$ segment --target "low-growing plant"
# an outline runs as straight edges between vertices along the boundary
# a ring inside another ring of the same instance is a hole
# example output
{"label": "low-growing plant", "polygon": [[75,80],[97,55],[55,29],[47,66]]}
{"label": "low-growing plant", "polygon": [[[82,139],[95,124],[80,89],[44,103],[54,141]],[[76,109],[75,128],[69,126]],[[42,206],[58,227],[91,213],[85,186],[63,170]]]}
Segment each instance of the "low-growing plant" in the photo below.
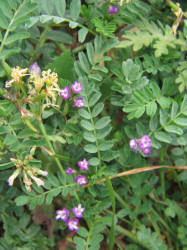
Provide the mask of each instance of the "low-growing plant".
{"label": "low-growing plant", "polygon": [[187,165],[187,65],[186,60],[187,42],[187,4],[182,1],[178,3],[167,0],[118,0],[109,1],[75,0],[0,0],[0,150],[0,184],[1,212],[0,249],[30,250],[39,249],[76,249],[80,250],[115,249],[146,249],[151,250],[178,249],[187,249],[186,233],[187,225],[186,209]]}

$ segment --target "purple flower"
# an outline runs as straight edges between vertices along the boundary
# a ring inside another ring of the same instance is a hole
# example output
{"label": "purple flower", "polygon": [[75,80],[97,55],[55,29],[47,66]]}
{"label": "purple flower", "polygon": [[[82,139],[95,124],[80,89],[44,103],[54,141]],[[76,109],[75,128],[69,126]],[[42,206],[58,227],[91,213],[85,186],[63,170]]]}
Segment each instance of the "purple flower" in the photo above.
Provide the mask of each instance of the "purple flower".
{"label": "purple flower", "polygon": [[135,138],[133,139],[131,139],[129,143],[130,148],[132,148],[136,150],[136,154],[138,151],[138,146],[137,139]]}
{"label": "purple flower", "polygon": [[71,93],[68,87],[66,85],[64,89],[60,89],[60,93],[59,94],[64,100],[69,99]]}
{"label": "purple flower", "polygon": [[85,106],[84,101],[83,103],[83,98],[81,97],[77,98],[74,98],[74,102],[73,107],[78,107],[76,108],[80,109]]}
{"label": "purple flower", "polygon": [[78,203],[78,207],[76,207],[72,208],[72,211],[75,217],[80,218],[82,218],[82,214],[85,209],[86,208],[82,208],[80,203],[79,205]]}
{"label": "purple flower", "polygon": [[66,170],[66,174],[69,175],[71,175],[72,173],[76,173],[74,172],[76,171],[71,168],[67,168]]}
{"label": "purple flower", "polygon": [[71,86],[71,90],[72,89],[74,93],[78,93],[82,92],[82,86],[81,88],[82,84],[83,83],[75,81]]}
{"label": "purple flower", "polygon": [[75,183],[79,183],[81,185],[87,184],[86,177],[84,176],[78,175],[75,180]]}
{"label": "purple flower", "polygon": [[58,210],[56,211],[57,217],[56,215],[56,220],[60,219],[65,222],[66,221],[67,221],[69,214],[69,212],[67,208],[63,208],[62,210]]}
{"label": "purple flower", "polygon": [[69,219],[66,223],[66,224],[68,227],[70,231],[72,231],[76,230],[77,231],[78,230],[78,226],[79,220],[75,218],[73,218]]}
{"label": "purple flower", "polygon": [[88,166],[90,165],[88,161],[84,158],[83,161],[78,161],[78,165],[82,171],[83,170],[88,171]]}
{"label": "purple flower", "polygon": [[143,154],[147,155],[151,153],[152,152],[150,148],[149,147],[147,148],[142,149]]}
{"label": "purple flower", "polygon": [[108,10],[108,14],[116,14],[119,10],[119,9],[117,5],[111,5]]}
{"label": "purple flower", "polygon": [[33,62],[35,63],[31,64],[29,71],[30,71],[31,76],[36,77],[36,76],[40,76],[41,72],[41,70],[37,63],[38,62]]}
{"label": "purple flower", "polygon": [[150,138],[146,135],[145,135],[142,137],[141,138],[139,141],[139,145],[143,151],[145,148],[149,148],[152,147],[152,142]]}

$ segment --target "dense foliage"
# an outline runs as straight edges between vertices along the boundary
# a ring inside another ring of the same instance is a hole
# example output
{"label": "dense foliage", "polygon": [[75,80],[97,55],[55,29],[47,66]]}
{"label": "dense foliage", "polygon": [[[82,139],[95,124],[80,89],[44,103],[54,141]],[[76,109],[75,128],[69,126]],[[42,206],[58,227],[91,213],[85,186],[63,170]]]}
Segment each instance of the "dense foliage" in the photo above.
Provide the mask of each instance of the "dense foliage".
{"label": "dense foliage", "polygon": [[173,2],[169,0],[34,0],[0,0],[0,162],[0,249],[24,250],[47,249],[70,249],[87,250],[108,249],[147,250],[187,249],[187,218],[186,214],[187,200],[187,71],[186,53],[187,49],[187,1]]}

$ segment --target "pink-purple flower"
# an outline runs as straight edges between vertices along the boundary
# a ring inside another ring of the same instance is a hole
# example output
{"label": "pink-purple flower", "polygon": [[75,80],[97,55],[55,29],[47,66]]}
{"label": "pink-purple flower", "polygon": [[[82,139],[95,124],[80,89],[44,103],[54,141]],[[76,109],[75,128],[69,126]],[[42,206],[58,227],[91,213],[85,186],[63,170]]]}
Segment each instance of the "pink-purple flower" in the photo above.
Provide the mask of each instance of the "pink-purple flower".
{"label": "pink-purple flower", "polygon": [[136,150],[136,154],[138,151],[138,143],[136,138],[132,139],[131,139],[129,143],[130,147],[131,148]]}
{"label": "pink-purple flower", "polygon": [[69,88],[68,88],[66,85],[64,89],[60,89],[60,93],[59,94],[64,100],[69,99],[71,93]]}
{"label": "pink-purple flower", "polygon": [[151,153],[152,152],[150,148],[145,148],[143,149],[142,150],[143,154],[147,155]]}
{"label": "pink-purple flower", "polygon": [[81,185],[87,184],[86,177],[84,176],[78,175],[75,180],[75,183],[79,183]]}
{"label": "pink-purple flower", "polygon": [[72,208],[72,211],[75,217],[80,218],[82,218],[82,213],[84,212],[85,208],[82,208],[81,204],[78,204],[78,207],[76,207]]}
{"label": "pink-purple flower", "polygon": [[77,97],[79,98],[74,98],[74,102],[73,107],[77,107],[79,109],[83,108],[85,105],[83,101],[83,98],[81,97]]}
{"label": "pink-purple flower", "polygon": [[116,14],[119,10],[118,6],[116,5],[110,5],[109,9],[108,10],[108,14]]}
{"label": "pink-purple flower", "polygon": [[129,144],[130,148],[132,148],[136,150],[136,154],[138,151],[138,144],[141,149],[143,154],[147,155],[151,153],[152,152],[150,148],[152,147],[152,142],[150,138],[148,137],[150,136],[145,135],[141,137],[139,141],[135,138],[130,140]]}
{"label": "pink-purple flower", "polygon": [[71,90],[72,89],[74,93],[78,93],[82,92],[82,83],[80,82],[75,81],[71,86]]}
{"label": "pink-purple flower", "polygon": [[67,221],[69,214],[69,212],[67,208],[63,208],[62,210],[58,210],[56,211],[57,217],[56,215],[56,220],[60,219],[65,222]]}
{"label": "pink-purple flower", "polygon": [[70,174],[75,173],[75,169],[74,171],[72,168],[68,167],[66,170],[66,174],[68,175],[72,175]]}
{"label": "pink-purple flower", "polygon": [[84,157],[83,161],[78,161],[78,165],[82,171],[83,170],[88,171],[88,168],[90,164]]}
{"label": "pink-purple flower", "polygon": [[148,148],[152,147],[152,142],[150,138],[146,135],[144,135],[144,136],[140,138],[139,142],[139,146],[140,146],[142,150],[146,148]]}
{"label": "pink-purple flower", "polygon": [[37,63],[38,62],[33,62],[35,63],[31,64],[29,71],[30,71],[31,76],[36,77],[36,76],[40,76],[41,72],[41,70]]}
{"label": "pink-purple flower", "polygon": [[72,219],[67,220],[66,224],[68,227],[70,231],[72,231],[76,230],[77,231],[78,230],[78,226],[79,220],[75,218],[70,218]]}

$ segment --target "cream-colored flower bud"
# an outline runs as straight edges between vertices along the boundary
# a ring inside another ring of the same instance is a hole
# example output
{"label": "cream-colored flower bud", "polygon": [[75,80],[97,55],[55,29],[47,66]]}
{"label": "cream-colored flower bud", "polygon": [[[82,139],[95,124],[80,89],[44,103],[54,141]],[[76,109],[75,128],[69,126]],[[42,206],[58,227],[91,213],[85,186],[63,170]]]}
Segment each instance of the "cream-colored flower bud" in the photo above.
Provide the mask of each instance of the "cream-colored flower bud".
{"label": "cream-colored flower bud", "polygon": [[44,184],[44,181],[37,177],[33,176],[30,177],[35,181],[38,186],[38,187],[43,186],[44,186],[45,182]]}
{"label": "cream-colored flower bud", "polygon": [[24,175],[23,173],[24,177],[23,180],[26,188],[29,193],[31,190],[32,181],[28,176],[24,170]]}
{"label": "cream-colored flower bud", "polygon": [[18,66],[14,68],[13,67],[11,75],[13,79],[13,81],[19,85],[23,84],[22,83],[22,78],[27,74],[28,70],[27,68],[23,69],[20,67]]}
{"label": "cream-colored flower bud", "polygon": [[21,169],[19,168],[17,168],[10,177],[9,177],[7,181],[9,186],[13,186],[14,181],[20,173],[21,171]]}
{"label": "cream-colored flower bud", "polygon": [[31,148],[30,152],[30,156],[31,154],[33,156],[36,150],[36,145],[35,145]]}
{"label": "cream-colored flower bud", "polygon": [[48,172],[47,171],[43,171],[43,170],[37,168],[33,168],[33,172],[36,174],[44,176],[48,176]]}

